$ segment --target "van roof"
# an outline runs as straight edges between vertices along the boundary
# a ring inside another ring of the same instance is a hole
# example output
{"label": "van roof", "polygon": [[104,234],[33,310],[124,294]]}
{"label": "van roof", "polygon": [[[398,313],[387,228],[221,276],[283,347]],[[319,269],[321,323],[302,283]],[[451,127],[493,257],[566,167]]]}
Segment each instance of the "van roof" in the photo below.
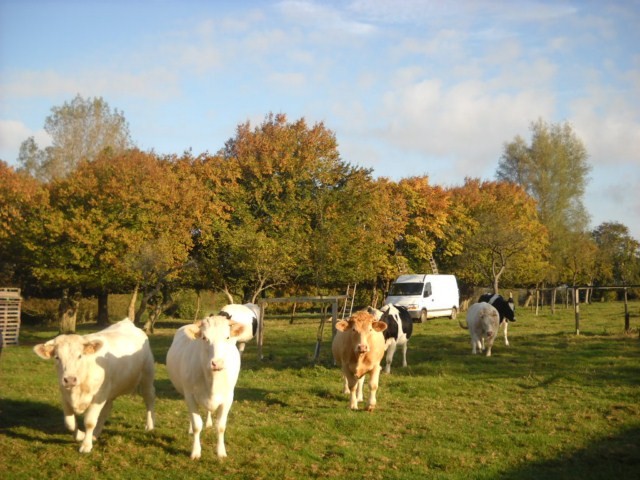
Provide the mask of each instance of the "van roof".
{"label": "van roof", "polygon": [[405,275],[401,275],[396,279],[394,283],[422,283],[430,277],[432,278],[436,278],[453,277],[453,275],[428,274],[407,274]]}

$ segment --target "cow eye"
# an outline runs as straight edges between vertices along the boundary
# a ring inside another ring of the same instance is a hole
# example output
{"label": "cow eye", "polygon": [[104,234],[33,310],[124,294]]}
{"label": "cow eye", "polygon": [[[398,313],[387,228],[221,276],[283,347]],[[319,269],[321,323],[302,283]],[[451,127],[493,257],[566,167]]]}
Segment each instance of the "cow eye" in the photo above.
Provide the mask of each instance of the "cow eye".
{"label": "cow eye", "polygon": [[82,357],[81,353],[79,356],[78,354],[78,359],[81,359]]}

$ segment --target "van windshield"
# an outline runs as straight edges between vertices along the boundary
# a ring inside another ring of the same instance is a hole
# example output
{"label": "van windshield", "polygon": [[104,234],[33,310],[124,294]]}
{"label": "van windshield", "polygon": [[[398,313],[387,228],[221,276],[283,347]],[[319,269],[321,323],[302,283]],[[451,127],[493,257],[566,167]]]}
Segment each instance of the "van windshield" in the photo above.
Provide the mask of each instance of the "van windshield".
{"label": "van windshield", "polygon": [[392,296],[415,295],[422,295],[423,283],[393,283],[390,290],[389,295]]}

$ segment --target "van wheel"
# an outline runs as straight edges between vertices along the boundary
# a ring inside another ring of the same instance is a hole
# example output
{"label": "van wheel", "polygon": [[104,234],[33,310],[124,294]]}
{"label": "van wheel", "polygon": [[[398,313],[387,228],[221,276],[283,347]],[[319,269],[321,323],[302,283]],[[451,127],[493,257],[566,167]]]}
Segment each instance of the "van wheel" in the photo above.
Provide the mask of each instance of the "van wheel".
{"label": "van wheel", "polygon": [[453,320],[455,320],[457,316],[457,310],[454,306],[454,308],[452,308],[450,318]]}
{"label": "van wheel", "polygon": [[421,323],[425,323],[428,321],[427,310],[425,309],[423,309],[420,314],[420,321]]}

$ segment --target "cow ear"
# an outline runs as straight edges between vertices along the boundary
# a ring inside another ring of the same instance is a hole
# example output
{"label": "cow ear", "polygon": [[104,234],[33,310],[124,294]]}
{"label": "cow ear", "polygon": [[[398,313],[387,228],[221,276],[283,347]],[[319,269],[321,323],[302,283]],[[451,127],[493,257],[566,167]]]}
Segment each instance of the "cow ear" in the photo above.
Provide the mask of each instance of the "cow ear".
{"label": "cow ear", "polygon": [[55,349],[55,341],[53,340],[48,341],[48,342],[34,346],[33,350],[40,358],[45,359],[49,359],[54,355]]}
{"label": "cow ear", "polygon": [[233,337],[238,337],[244,333],[245,329],[245,325],[243,324],[238,323],[230,321],[230,336]]}
{"label": "cow ear", "polygon": [[187,325],[184,330],[184,331],[188,338],[192,339],[193,340],[201,337],[201,329],[202,321],[198,321],[193,324]]}
{"label": "cow ear", "polygon": [[104,344],[102,340],[94,340],[84,344],[83,351],[83,353],[88,355],[97,353],[103,346]]}
{"label": "cow ear", "polygon": [[349,326],[348,322],[344,320],[342,320],[336,323],[336,329],[343,332],[347,330],[348,330]]}
{"label": "cow ear", "polygon": [[387,324],[381,321],[375,321],[377,322],[373,322],[372,325],[373,329],[378,332],[382,332],[387,329]]}

